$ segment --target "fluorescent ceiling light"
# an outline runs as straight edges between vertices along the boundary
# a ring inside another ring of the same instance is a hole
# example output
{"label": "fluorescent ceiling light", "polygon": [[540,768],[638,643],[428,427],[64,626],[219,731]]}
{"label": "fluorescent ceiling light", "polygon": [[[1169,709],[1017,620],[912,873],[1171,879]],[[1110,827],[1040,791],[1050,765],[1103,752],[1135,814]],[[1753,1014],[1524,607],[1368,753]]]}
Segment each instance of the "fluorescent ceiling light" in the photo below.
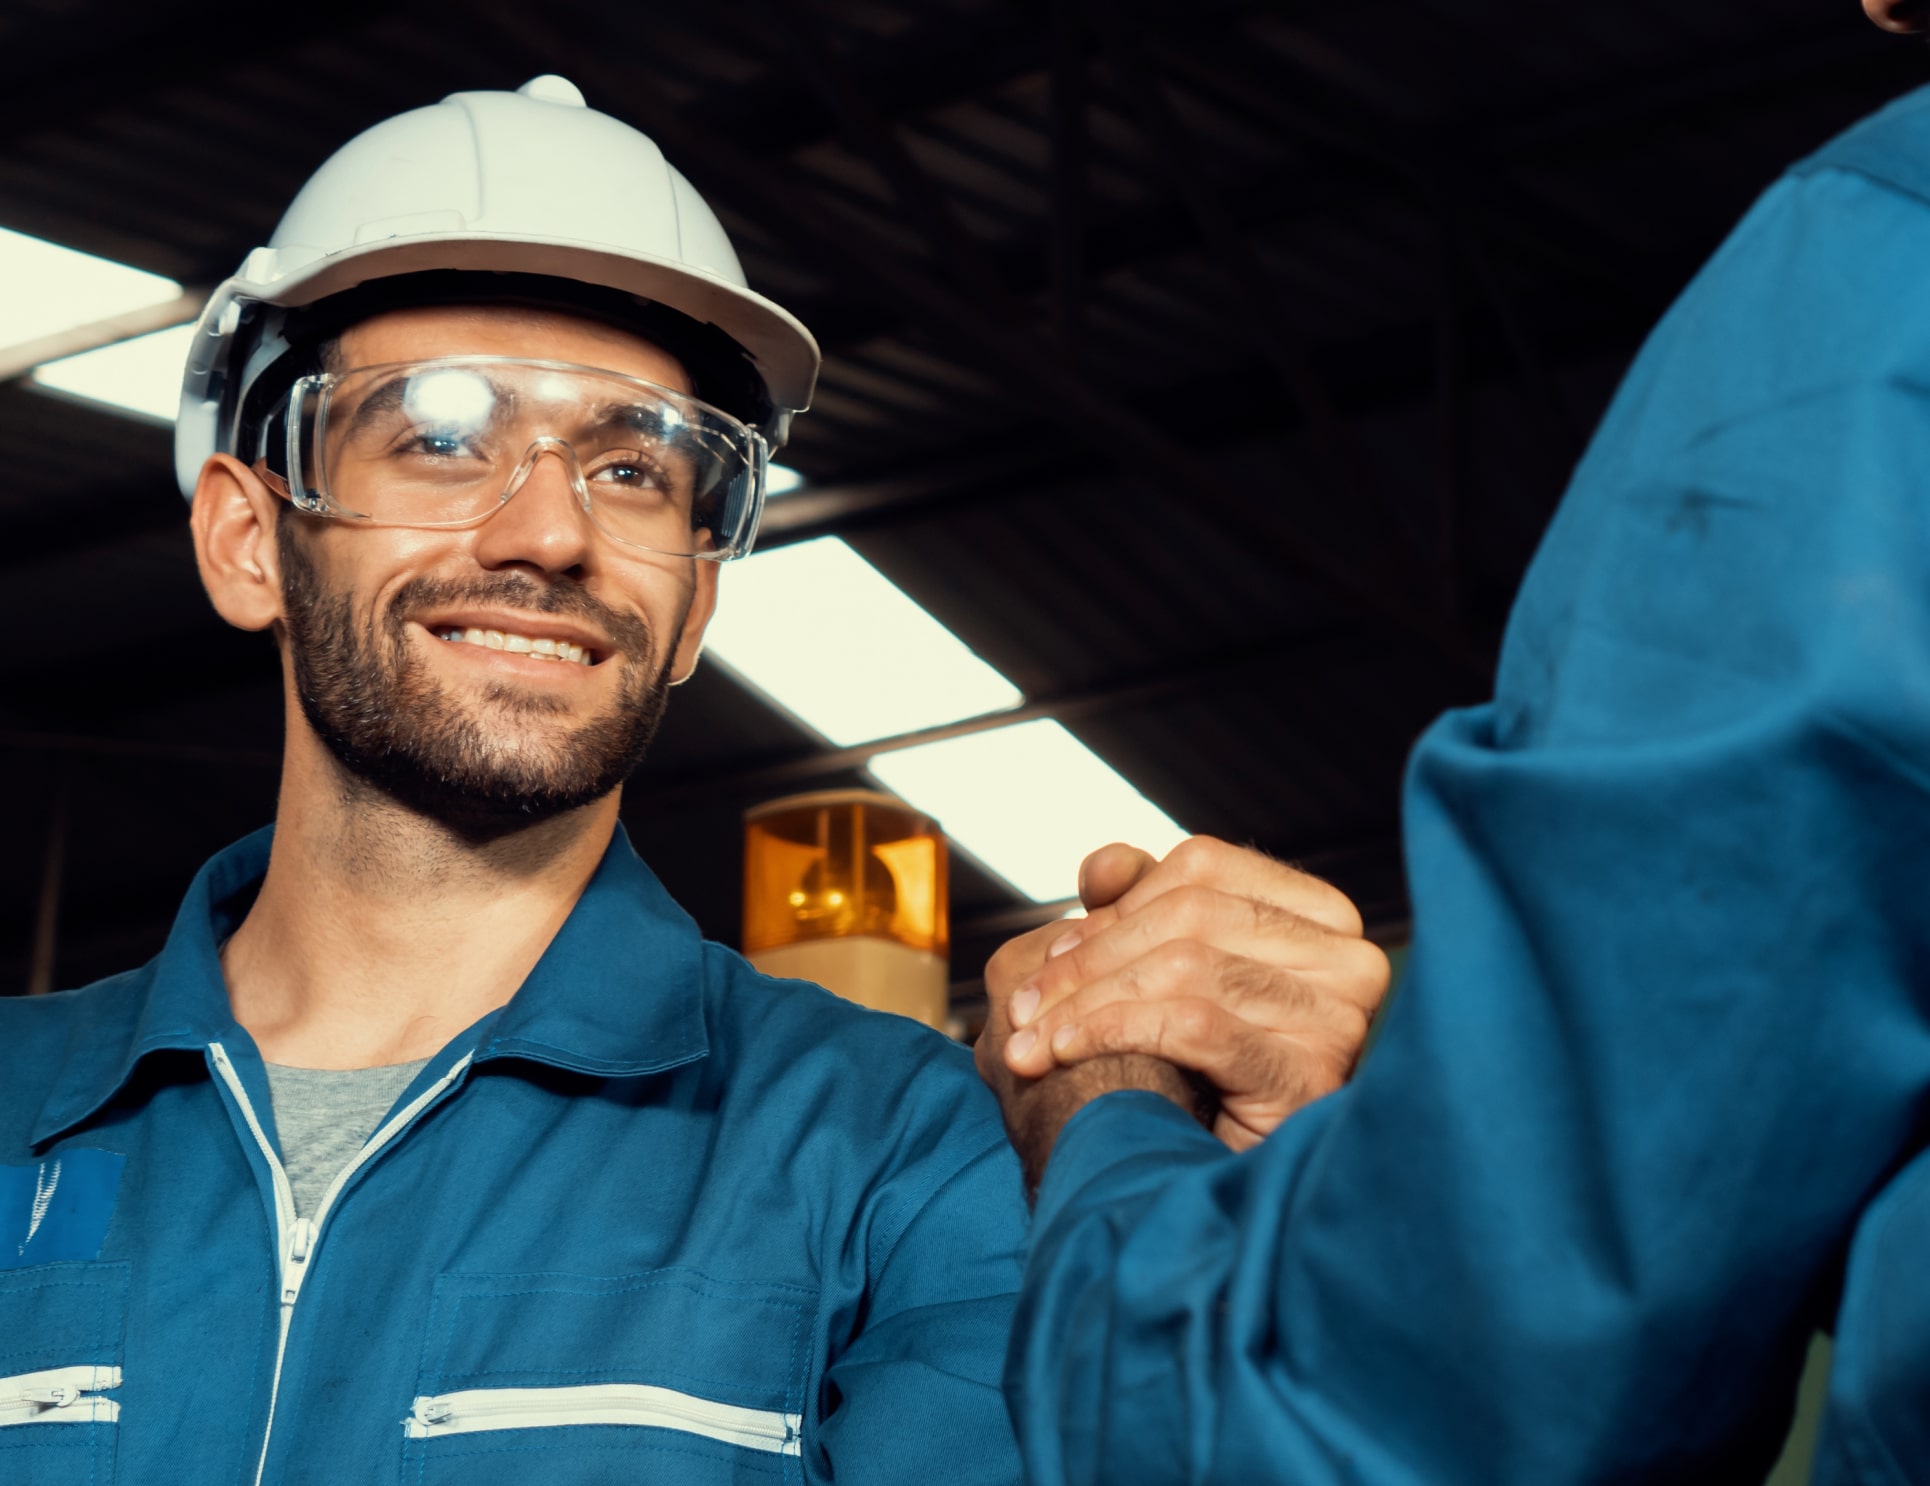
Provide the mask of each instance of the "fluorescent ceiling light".
{"label": "fluorescent ceiling light", "polygon": [[706,651],[759,692],[836,745],[848,746],[1013,707],[1023,699],[1018,690],[839,537],[823,537],[759,554],[724,566],[718,610],[707,634]]}
{"label": "fluorescent ceiling light", "polygon": [[0,280],[10,288],[0,299],[0,347],[11,347],[179,299],[183,288],[171,279],[5,229],[0,229]]}
{"label": "fluorescent ceiling light", "polygon": [[172,423],[177,416],[184,370],[195,327],[191,322],[38,366],[31,375],[35,385],[165,423]]}
{"label": "fluorescent ceiling light", "polygon": [[770,497],[779,497],[795,491],[805,483],[803,474],[794,469],[778,464],[770,464],[767,471],[766,494]]}
{"label": "fluorescent ceiling light", "polygon": [[889,790],[934,818],[957,846],[1030,899],[1048,903],[1075,895],[1082,858],[1102,845],[1121,840],[1162,857],[1187,836],[1182,828],[1055,720],[1041,719],[882,754],[871,759],[869,769]]}

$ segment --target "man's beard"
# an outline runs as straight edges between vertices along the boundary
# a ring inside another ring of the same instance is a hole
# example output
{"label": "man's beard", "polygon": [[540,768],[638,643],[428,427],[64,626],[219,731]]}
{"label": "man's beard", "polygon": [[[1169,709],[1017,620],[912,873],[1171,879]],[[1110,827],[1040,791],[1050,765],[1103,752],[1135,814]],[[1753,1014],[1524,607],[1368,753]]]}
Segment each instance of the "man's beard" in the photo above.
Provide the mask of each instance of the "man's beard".
{"label": "man's beard", "polygon": [[[652,670],[652,635],[643,618],[616,612],[571,581],[544,585],[520,574],[482,575],[464,582],[418,578],[403,585],[369,634],[357,630],[349,593],[328,590],[291,513],[284,513],[276,536],[284,583],[285,624],[299,702],[308,724],[345,769],[416,813],[482,836],[503,834],[588,804],[619,787],[642,761],[664,711],[677,637],[665,648],[663,665]],[[483,691],[483,707],[465,707],[431,676],[409,644],[408,619],[436,608],[497,605],[525,612],[575,616],[592,623],[617,652],[602,664],[622,664],[621,691],[613,711],[568,733],[552,733],[542,722],[567,711],[567,702],[542,692],[496,682]],[[518,725],[556,740],[536,744]]]}

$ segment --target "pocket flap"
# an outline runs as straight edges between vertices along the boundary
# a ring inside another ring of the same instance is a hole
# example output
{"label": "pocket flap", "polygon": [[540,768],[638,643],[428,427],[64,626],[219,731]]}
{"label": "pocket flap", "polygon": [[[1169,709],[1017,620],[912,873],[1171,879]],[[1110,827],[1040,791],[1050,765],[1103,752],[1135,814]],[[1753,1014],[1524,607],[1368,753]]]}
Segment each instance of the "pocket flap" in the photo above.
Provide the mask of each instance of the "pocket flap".
{"label": "pocket flap", "polygon": [[445,1274],[437,1283],[418,1390],[425,1397],[469,1390],[619,1384],[655,1385],[741,1408],[799,1414],[804,1384],[803,1352],[814,1295],[794,1287],[719,1280],[683,1267],[621,1276],[582,1276],[559,1274]]}
{"label": "pocket flap", "polygon": [[0,1273],[0,1376],[84,1365],[98,1369],[120,1366],[130,1273],[128,1264],[68,1263],[37,1266],[32,1269]]}

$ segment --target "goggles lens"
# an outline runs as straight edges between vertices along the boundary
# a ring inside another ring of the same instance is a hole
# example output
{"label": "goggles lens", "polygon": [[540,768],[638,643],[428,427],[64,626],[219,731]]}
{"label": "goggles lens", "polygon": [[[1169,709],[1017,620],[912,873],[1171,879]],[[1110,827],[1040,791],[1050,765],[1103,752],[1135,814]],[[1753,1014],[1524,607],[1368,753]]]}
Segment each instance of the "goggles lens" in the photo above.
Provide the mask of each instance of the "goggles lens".
{"label": "goggles lens", "polygon": [[759,434],[703,402],[637,378],[563,363],[480,357],[377,366],[305,378],[291,391],[288,425],[289,487],[303,505],[328,514],[389,526],[454,527],[479,523],[517,493],[549,455],[560,459],[577,498],[599,530],[621,543],[659,553],[726,559],[749,551],[761,505],[768,448]]}

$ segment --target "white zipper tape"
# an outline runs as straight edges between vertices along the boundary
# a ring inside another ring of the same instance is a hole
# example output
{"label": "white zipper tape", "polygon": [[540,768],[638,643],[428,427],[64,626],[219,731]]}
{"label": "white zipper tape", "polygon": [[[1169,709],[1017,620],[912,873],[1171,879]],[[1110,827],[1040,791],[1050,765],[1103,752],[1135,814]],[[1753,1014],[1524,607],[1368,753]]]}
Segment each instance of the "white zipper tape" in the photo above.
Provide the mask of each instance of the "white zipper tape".
{"label": "white zipper tape", "polygon": [[48,1423],[118,1422],[120,1406],[117,1401],[99,1396],[100,1391],[120,1387],[122,1375],[118,1367],[77,1366],[44,1370],[0,1378],[0,1427]]}
{"label": "white zipper tape", "polygon": [[423,1439],[494,1430],[600,1425],[624,1425],[672,1429],[755,1450],[795,1456],[800,1453],[801,1415],[729,1405],[660,1387],[636,1384],[602,1384],[576,1386],[481,1389],[418,1397],[404,1427],[408,1439]]}
{"label": "white zipper tape", "polygon": [[255,1476],[255,1486],[262,1486],[279,1398],[279,1387],[292,1317],[324,1221],[336,1197],[351,1176],[415,1116],[463,1073],[474,1054],[465,1054],[445,1074],[376,1131],[328,1187],[313,1218],[297,1218],[290,1183],[223,1045],[216,1041],[208,1046],[217,1073],[227,1086],[271,1172],[276,1200],[278,1266],[281,1288],[281,1312],[278,1343],[269,1396],[268,1416]]}

